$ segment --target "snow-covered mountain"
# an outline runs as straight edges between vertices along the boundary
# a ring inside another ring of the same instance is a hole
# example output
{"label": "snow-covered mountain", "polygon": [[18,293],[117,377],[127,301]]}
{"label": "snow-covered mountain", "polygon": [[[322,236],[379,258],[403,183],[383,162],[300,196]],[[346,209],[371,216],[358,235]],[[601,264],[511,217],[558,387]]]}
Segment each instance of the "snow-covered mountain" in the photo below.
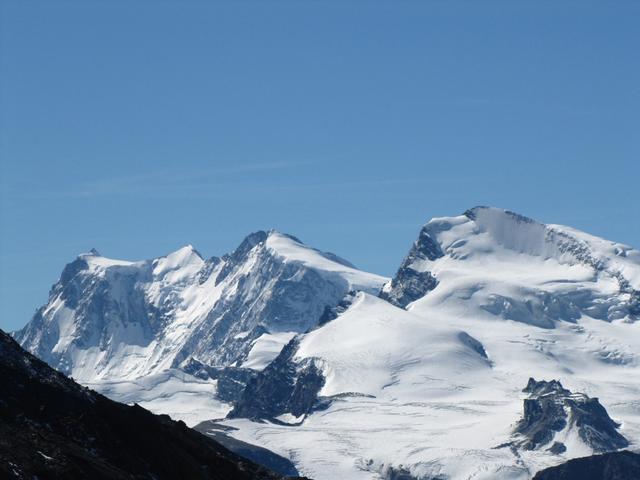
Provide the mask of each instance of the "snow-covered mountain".
{"label": "snow-covered mountain", "polygon": [[[435,219],[426,224],[395,277],[385,287],[379,298],[360,292],[334,320],[292,340],[279,357],[251,382],[225,422],[241,440],[257,442],[295,460],[301,472],[313,478],[387,479],[392,478],[441,479],[527,479],[542,468],[573,458],[631,444],[631,449],[640,447],[640,324],[637,320],[640,283],[640,253],[632,248],[603,240],[565,227],[542,224],[516,214],[493,208],[475,208],[460,216]],[[556,390],[541,393],[531,385],[530,378],[562,381]]]}
{"label": "snow-covered mountain", "polygon": [[164,257],[140,262],[129,262],[104,258],[94,250],[82,255],[65,267],[59,281],[52,287],[48,304],[39,309],[29,324],[14,335],[21,345],[59,370],[84,383],[132,380],[177,368],[192,360],[213,366],[241,366],[260,369],[279,353],[279,349],[296,333],[304,332],[317,325],[326,309],[333,308],[350,290],[378,291],[386,279],[357,269],[337,256],[307,247],[294,237],[273,231],[250,234],[232,254],[206,260],[190,245]]}
{"label": "snow-covered mountain", "polygon": [[419,310],[437,304],[443,307],[472,307],[508,319],[551,329],[556,321],[574,321],[584,315],[603,320],[634,319],[640,315],[640,252],[625,245],[607,241],[564,226],[543,224],[514,213],[493,208],[477,207],[458,217],[435,218],[425,225],[394,279],[385,288],[382,296],[398,306]]}
{"label": "snow-covered mountain", "polygon": [[232,255],[205,261],[189,247],[162,259],[136,263],[116,262],[88,253],[69,265],[52,291],[50,301],[17,336],[22,345],[59,368],[89,383],[98,381],[103,392],[122,401],[140,401],[153,411],[174,414],[191,424],[228,415],[223,426],[237,439],[266,447],[293,461],[300,473],[315,479],[529,479],[540,469],[572,458],[627,445],[640,447],[640,251],[559,225],[547,225],[501,209],[477,207],[459,216],[432,219],[424,228],[392,280],[358,271],[344,261],[304,246],[292,237],[273,232],[250,235]]}

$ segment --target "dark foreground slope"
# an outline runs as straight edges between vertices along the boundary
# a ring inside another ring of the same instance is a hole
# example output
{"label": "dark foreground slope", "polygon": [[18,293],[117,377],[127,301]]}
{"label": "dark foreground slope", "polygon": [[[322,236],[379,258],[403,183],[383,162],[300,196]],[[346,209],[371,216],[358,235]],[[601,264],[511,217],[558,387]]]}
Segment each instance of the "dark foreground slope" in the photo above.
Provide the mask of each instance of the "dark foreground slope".
{"label": "dark foreground slope", "polygon": [[620,451],[570,460],[563,464],[540,471],[535,475],[534,480],[636,480],[640,479],[640,454],[633,453],[628,451]]}
{"label": "dark foreground slope", "polygon": [[253,462],[266,467],[282,475],[292,477],[298,477],[298,472],[294,465],[290,460],[262,447],[238,440],[227,434],[228,431],[235,430],[235,428],[219,424],[214,420],[202,422],[192,428],[210,437],[231,451]]}
{"label": "dark foreground slope", "polygon": [[156,479],[278,479],[282,477],[235,455],[214,441],[187,427],[184,423],[172,421],[168,416],[154,415],[141,407],[119,404],[77,384],[26,352],[12,339],[0,329],[0,478],[33,479]]}

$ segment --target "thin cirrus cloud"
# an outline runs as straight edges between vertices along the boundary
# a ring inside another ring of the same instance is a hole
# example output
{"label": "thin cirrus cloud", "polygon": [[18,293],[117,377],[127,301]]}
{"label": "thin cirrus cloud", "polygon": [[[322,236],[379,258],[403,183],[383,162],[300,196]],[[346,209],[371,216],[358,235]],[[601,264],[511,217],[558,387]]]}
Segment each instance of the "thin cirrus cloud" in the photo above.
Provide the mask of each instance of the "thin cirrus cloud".
{"label": "thin cirrus cloud", "polygon": [[250,164],[242,164],[221,168],[201,169],[191,170],[187,172],[170,169],[151,171],[127,176],[96,179],[82,182],[75,186],[53,190],[41,189],[21,189],[15,192],[14,197],[45,198],[88,198],[128,196],[198,198],[213,197],[226,194],[231,188],[234,192],[250,189],[254,192],[270,193],[269,192],[357,189],[385,186],[421,183],[425,180],[413,177],[405,178],[379,178],[356,180],[332,180],[305,183],[288,181],[280,178],[265,180],[263,173],[301,169],[318,163],[311,161],[275,161]]}
{"label": "thin cirrus cloud", "polygon": [[93,179],[80,182],[76,185],[71,185],[58,189],[32,188],[38,186],[32,185],[28,188],[14,189],[14,197],[45,198],[86,198],[131,195],[139,195],[152,196],[156,195],[179,196],[188,196],[201,194],[214,188],[235,187],[242,186],[247,180],[246,175],[239,179],[233,179],[239,175],[259,174],[272,171],[285,170],[292,170],[312,165],[313,161],[276,161],[268,162],[239,164],[221,168],[193,169],[188,171],[172,169],[164,169],[117,177]]}
{"label": "thin cirrus cloud", "polygon": [[[207,188],[236,184],[233,180],[233,175],[258,173],[279,170],[293,169],[310,165],[311,161],[276,161],[248,164],[240,164],[223,168],[205,169],[195,169],[188,172],[172,170],[162,170],[123,177],[102,179],[86,182],[76,192],[77,196],[88,196],[135,194],[143,194],[156,192],[164,194],[189,194]],[[220,177],[225,177],[230,180],[226,182],[214,181]]]}

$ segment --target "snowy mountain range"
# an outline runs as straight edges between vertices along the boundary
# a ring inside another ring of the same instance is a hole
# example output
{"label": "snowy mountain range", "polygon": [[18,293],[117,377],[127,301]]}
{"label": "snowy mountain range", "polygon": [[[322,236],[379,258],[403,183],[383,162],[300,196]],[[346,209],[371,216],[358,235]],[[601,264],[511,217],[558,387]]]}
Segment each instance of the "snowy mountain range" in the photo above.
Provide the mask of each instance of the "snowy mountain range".
{"label": "snowy mountain range", "polygon": [[211,419],[237,439],[268,448],[293,461],[300,473],[315,479],[529,479],[537,471],[575,457],[637,445],[640,439],[640,377],[638,367],[640,340],[640,251],[563,226],[543,224],[520,215],[495,208],[477,207],[457,217],[435,218],[426,224],[392,280],[359,270],[339,257],[305,246],[296,238],[273,231],[250,234],[232,254],[205,260],[190,246],[155,260],[130,262],[106,259],[92,250],[66,266],[48,301],[15,337],[22,346],[61,371],[115,399],[140,404],[158,413],[167,413],[192,425]]}
{"label": "snowy mountain range", "polygon": [[248,236],[232,254],[204,260],[192,246],[186,246],[164,257],[142,262],[128,262],[103,258],[95,250],[81,255],[66,267],[51,291],[48,304],[37,312],[33,320],[15,337],[23,346],[59,370],[81,381],[133,379],[179,367],[191,358],[209,365],[244,365],[252,367],[266,364],[294,334],[304,332],[316,326],[325,308],[335,306],[350,289],[377,292],[386,278],[361,272],[339,257],[307,247],[293,237],[273,232],[256,232]]}

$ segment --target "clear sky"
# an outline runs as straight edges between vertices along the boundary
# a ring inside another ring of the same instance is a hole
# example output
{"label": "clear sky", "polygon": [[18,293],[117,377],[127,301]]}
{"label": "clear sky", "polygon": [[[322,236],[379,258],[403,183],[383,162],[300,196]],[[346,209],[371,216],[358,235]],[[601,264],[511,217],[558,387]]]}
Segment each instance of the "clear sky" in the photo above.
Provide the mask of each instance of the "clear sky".
{"label": "clear sky", "polygon": [[335,1],[15,1],[0,0],[0,146],[1,150],[0,327],[11,330],[22,326],[42,303],[66,263],[93,246],[110,258],[139,259],[160,256],[191,242],[205,257],[229,252],[251,231],[273,228],[296,235],[308,244],[342,255],[364,269],[390,275],[394,272],[423,223],[433,216],[456,215],[477,204],[504,207],[546,222],[566,224],[612,239],[640,247],[640,55],[640,1]]}

